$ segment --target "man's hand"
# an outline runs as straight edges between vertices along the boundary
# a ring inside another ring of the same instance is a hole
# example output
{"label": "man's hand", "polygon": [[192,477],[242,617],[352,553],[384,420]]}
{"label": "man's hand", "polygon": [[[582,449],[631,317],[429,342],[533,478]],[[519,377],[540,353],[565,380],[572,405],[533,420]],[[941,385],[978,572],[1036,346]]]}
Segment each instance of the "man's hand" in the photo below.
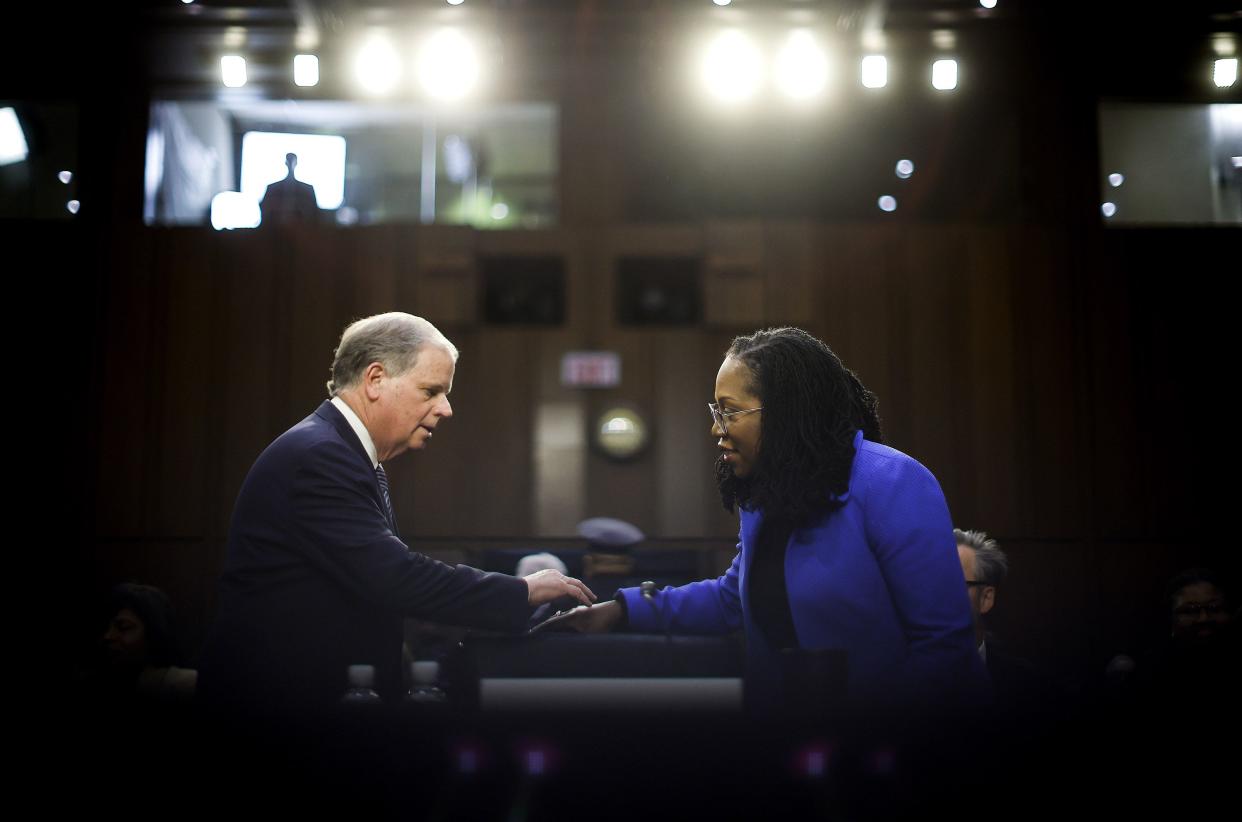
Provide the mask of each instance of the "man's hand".
{"label": "man's hand", "polygon": [[614,631],[624,616],[621,604],[614,599],[588,607],[580,606],[547,619],[534,628],[532,632],[559,631],[589,633],[601,633]]}
{"label": "man's hand", "polygon": [[579,580],[565,575],[554,569],[546,569],[522,578],[528,584],[528,603],[534,607],[566,595],[571,596],[588,606],[597,599],[596,595]]}

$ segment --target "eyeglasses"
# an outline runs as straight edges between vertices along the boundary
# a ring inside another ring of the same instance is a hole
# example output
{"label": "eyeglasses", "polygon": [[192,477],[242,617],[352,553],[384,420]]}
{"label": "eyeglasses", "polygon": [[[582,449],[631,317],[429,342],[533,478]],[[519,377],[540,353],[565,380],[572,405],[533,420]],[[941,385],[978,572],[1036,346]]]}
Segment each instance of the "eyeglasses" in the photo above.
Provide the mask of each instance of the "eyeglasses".
{"label": "eyeglasses", "polygon": [[984,581],[966,580],[966,584],[968,587],[981,586],[988,586],[991,584]]}
{"label": "eyeglasses", "polygon": [[727,434],[729,418],[736,416],[762,411],[762,407],[757,408],[725,412],[720,410],[718,403],[709,403],[708,406],[714,425],[718,425],[723,432]]}
{"label": "eyeglasses", "polygon": [[1202,611],[1208,618],[1214,618],[1225,612],[1225,607],[1223,603],[1218,601],[1204,603],[1187,603],[1174,609],[1173,613],[1179,617],[1197,617]]}

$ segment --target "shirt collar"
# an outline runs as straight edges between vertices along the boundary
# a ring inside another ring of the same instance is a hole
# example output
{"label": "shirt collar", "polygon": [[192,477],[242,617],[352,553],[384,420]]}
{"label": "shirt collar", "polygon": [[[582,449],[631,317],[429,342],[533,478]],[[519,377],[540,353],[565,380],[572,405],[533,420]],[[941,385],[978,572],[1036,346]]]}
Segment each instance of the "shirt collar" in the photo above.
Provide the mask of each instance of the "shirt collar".
{"label": "shirt collar", "polygon": [[376,447],[369,432],[362,421],[348,404],[338,396],[333,396],[330,401],[342,414],[363,445],[372,463],[373,469],[379,466]]}

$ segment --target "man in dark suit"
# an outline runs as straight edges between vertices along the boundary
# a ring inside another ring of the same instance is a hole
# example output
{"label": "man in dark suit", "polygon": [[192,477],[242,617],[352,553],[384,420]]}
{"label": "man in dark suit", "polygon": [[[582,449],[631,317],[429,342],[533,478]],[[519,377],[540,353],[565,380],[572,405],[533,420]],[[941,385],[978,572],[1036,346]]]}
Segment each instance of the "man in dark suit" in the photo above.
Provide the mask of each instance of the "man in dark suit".
{"label": "man in dark suit", "polygon": [[297,180],[294,175],[298,160],[296,153],[287,153],[286,158],[287,176],[268,185],[260,201],[262,220],[264,224],[283,223],[299,223],[312,222],[317,219],[319,213],[314,187],[310,184]]}
{"label": "man in dark suit", "polygon": [[327,400],[315,412],[276,439],[257,459],[241,487],[230,527],[226,565],[220,584],[217,616],[200,664],[199,693],[208,703],[241,705],[262,710],[325,706],[341,698],[349,664],[375,665],[377,691],[390,698],[399,692],[403,616],[504,632],[523,630],[533,607],[568,594],[587,604],[595,597],[581,582],[552,569],[523,578],[441,563],[411,550],[400,540],[382,463],[405,452],[425,448],[438,424],[453,415],[449,399],[458,351],[427,320],[396,312],[359,320],[346,329],[337,348]]}

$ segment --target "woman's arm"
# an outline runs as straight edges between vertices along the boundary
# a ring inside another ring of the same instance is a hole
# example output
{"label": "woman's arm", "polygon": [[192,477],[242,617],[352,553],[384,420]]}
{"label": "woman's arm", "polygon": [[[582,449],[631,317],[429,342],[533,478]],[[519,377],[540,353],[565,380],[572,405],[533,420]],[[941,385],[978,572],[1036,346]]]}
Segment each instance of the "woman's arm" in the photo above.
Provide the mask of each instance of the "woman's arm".
{"label": "woman's arm", "polygon": [[884,459],[871,483],[865,505],[866,534],[908,642],[902,688],[931,700],[977,697],[987,691],[985,671],[975,647],[970,606],[952,532],[952,523],[943,494],[933,475],[914,459]]}
{"label": "woman's arm", "polygon": [[650,600],[643,597],[640,588],[621,589],[617,595],[624,600],[631,629],[642,632],[669,631],[675,633],[700,634],[724,634],[739,629],[742,624],[742,611],[738,580],[741,564],[741,546],[739,542],[738,552],[728,570],[717,579],[704,580],[677,587],[666,587],[655,592]]}

